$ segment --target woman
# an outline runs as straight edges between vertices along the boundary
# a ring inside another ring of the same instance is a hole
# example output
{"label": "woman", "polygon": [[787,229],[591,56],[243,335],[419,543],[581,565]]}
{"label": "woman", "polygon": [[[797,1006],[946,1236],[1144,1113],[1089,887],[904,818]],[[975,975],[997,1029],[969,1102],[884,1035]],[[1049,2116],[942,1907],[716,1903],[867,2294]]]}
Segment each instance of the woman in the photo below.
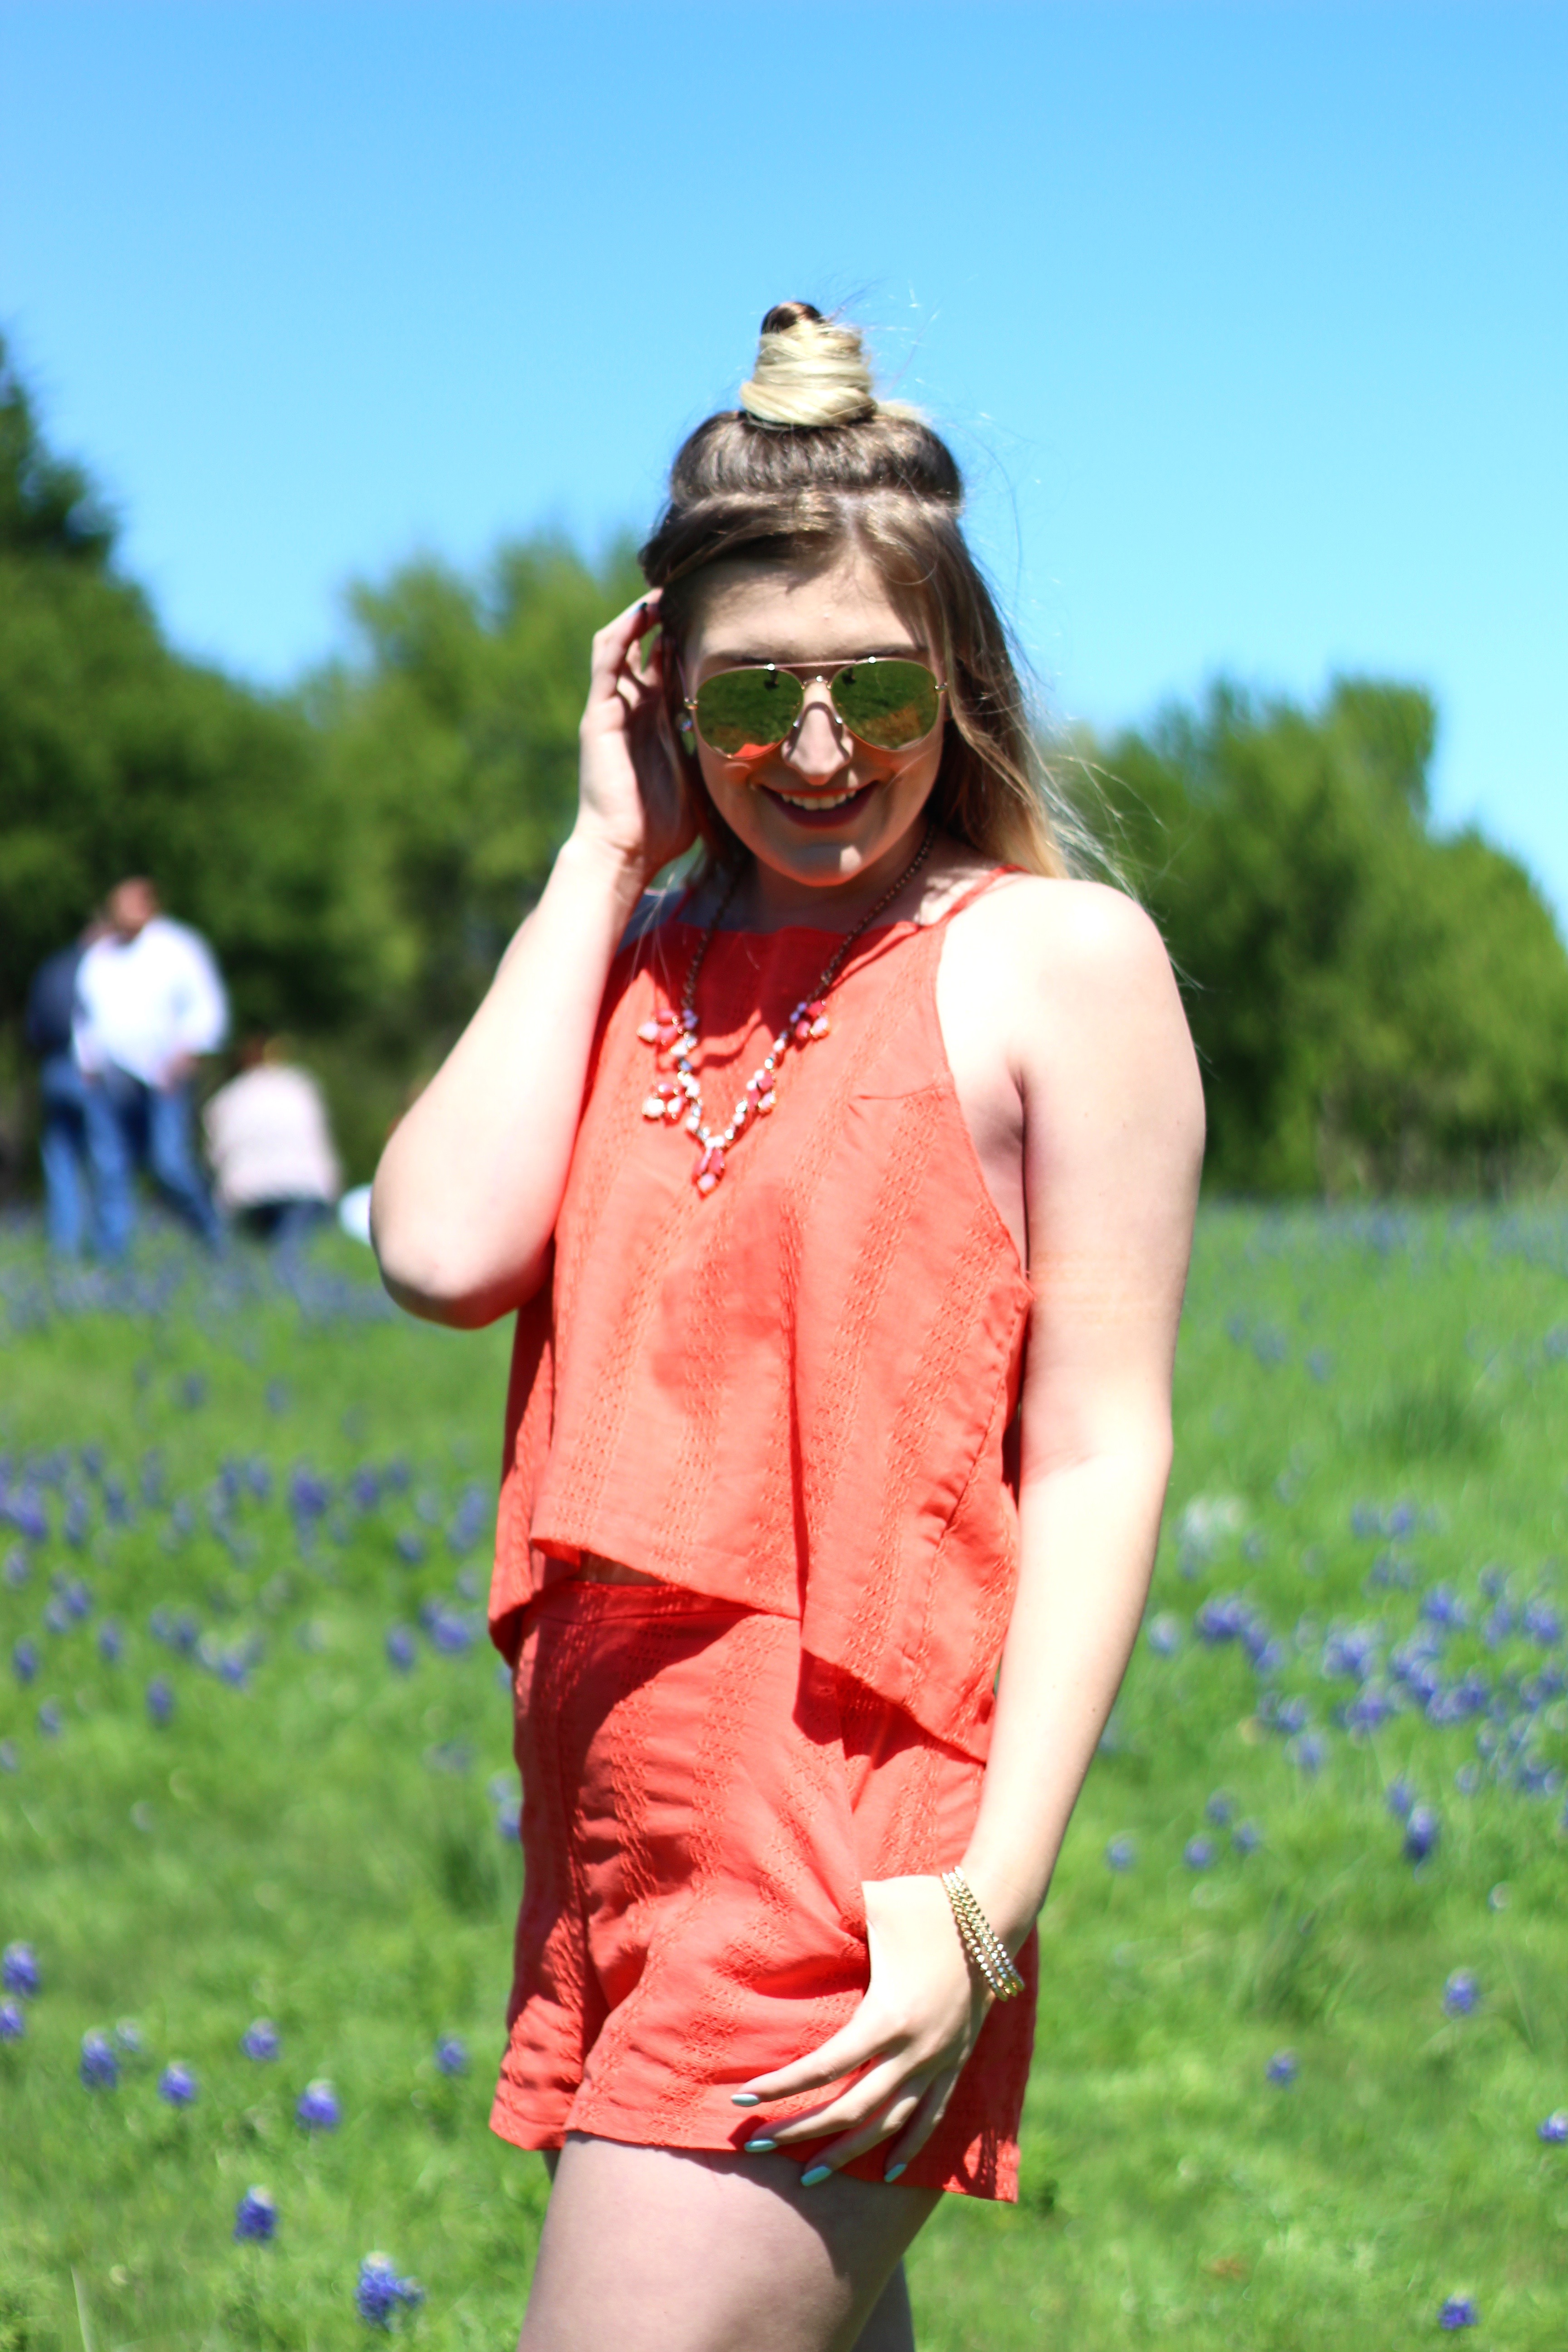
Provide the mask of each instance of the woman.
{"label": "woman", "polygon": [[[527,1880],[496,2128],[552,2164],[553,2186],[522,2336],[525,2352],[808,2352],[913,2344],[900,2257],[943,2190],[1011,2197],[1036,1991],[1034,1919],[1141,1619],[1169,1465],[1171,1369],[1201,1154],[1201,1092],[1175,987],[1154,929],[1124,896],[1068,876],[999,621],[961,535],[957,468],[923,421],[876,398],[857,334],[790,303],[770,311],[742,406],[700,426],[676,459],[668,509],[642,556],[650,594],[595,639],[576,824],[468,1032],[390,1143],[375,1183],[374,1229],[387,1286],[413,1312],[467,1328],[519,1310],[491,1629],[516,1668]],[[692,890],[650,896],[651,877],[701,840]]]}

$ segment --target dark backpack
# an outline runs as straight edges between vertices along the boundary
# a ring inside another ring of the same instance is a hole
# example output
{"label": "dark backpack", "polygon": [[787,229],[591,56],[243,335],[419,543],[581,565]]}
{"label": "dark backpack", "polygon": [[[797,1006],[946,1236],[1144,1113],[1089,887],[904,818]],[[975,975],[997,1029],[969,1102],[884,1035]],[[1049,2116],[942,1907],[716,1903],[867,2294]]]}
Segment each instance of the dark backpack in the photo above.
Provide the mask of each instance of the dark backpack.
{"label": "dark backpack", "polygon": [[37,968],[29,985],[25,1013],[25,1034],[27,1046],[37,1058],[44,1059],[71,1051],[77,975],[84,950],[80,945],[74,944],[51,955]]}

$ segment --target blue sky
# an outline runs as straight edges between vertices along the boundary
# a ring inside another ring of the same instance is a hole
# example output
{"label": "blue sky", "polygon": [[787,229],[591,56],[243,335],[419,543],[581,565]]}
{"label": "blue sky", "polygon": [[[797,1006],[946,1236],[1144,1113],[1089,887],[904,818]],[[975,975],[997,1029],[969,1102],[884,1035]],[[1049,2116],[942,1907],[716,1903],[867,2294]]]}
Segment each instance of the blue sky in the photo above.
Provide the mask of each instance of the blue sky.
{"label": "blue sky", "polygon": [[182,644],[262,680],[284,681],[343,642],[342,584],[424,548],[471,563],[502,534],[556,523],[594,544],[648,521],[674,442],[746,373],[762,310],[784,295],[845,303],[873,330],[887,373],[948,430],[971,476],[974,530],[1056,710],[1107,731],[1218,673],[1309,696],[1338,667],[1424,680],[1442,708],[1436,806],[1518,850],[1568,914],[1568,734],[1562,711],[1568,505],[1568,10],[1559,6],[1094,5],[556,6],[0,2],[0,318],[41,397],[51,434],[105,478],[126,518],[125,554]]}

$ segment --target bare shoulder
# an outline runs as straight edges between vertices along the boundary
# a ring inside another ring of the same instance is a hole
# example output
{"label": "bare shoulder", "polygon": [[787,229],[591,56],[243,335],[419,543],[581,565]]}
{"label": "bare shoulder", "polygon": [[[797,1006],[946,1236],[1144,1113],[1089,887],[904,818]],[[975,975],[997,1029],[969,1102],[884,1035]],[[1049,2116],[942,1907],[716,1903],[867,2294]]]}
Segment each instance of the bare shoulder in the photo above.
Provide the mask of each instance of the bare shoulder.
{"label": "bare shoulder", "polygon": [[1175,991],[1169,961],[1157,927],[1135,900],[1113,887],[1095,882],[1021,875],[1008,877],[955,919],[955,929],[963,925],[966,947],[986,955],[998,980],[1005,976],[1015,991],[1026,995],[1041,987],[1055,995],[1065,987],[1126,992],[1156,989],[1162,997]]}

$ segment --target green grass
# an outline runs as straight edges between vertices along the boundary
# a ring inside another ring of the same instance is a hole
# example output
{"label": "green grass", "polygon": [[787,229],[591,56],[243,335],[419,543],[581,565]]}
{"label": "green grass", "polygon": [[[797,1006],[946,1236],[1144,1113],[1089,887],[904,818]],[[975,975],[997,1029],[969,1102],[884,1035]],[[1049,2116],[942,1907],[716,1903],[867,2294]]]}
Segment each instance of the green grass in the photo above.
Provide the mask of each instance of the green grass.
{"label": "green grass", "polygon": [[[1173,1654],[1142,1642],[1069,1837],[1043,1926],[1044,1990],[1017,2210],[947,2200],[910,2260],[922,2349],[1397,2347],[1436,2338],[1445,2295],[1473,2294],[1487,2352],[1560,2352],[1568,2339],[1568,2150],[1536,2137],[1541,2118],[1568,2103],[1568,1940],[1563,1789],[1531,1796],[1498,1766],[1515,1722],[1531,1766],[1568,1762],[1567,1650],[1480,1623],[1498,1601],[1564,1604],[1568,1457],[1568,1221],[1560,1214],[1258,1215],[1205,1214],[1179,1354],[1177,1469],[1150,1613],[1175,1620]],[[424,2346],[505,2347],[514,2340],[545,2197],[542,2168],[487,2132],[519,1871],[489,1790],[509,1765],[508,1700],[485,1643],[395,1672],[384,1639],[433,1600],[475,1615],[489,1527],[450,1529],[466,1487],[493,1482],[507,1337],[434,1334],[381,1312],[362,1257],[333,1243],[295,1299],[245,1257],[216,1279],[171,1248],[145,1263],[140,1297],[57,1287],[28,1241],[0,1239],[0,1438],[15,1492],[32,1454],[51,1527],[22,1586],[0,1582],[0,1938],[29,1941],[46,1979],[21,2042],[0,2045],[0,2347],[177,2346],[334,2348],[367,2340],[352,2299],[360,2258],[381,2247],[426,2291],[402,2330]],[[1493,1758],[1477,1753],[1478,1719],[1436,1726],[1412,1704],[1367,1736],[1333,1721],[1354,1682],[1322,1675],[1323,1640],[1337,1625],[1384,1625],[1384,1661],[1438,1585],[1466,1606],[1436,1665],[1447,1685],[1472,1666],[1502,1696]],[[1218,1595],[1243,1595],[1286,1647],[1261,1676],[1240,1643],[1196,1639],[1194,1613]],[[132,2019],[146,2046],[108,2093],[78,2083],[80,2036]],[[1441,1819],[1437,1853],[1414,1869],[1384,1791],[1402,1774]],[[252,2182],[270,2189],[282,2218],[271,2245],[233,2242],[235,2204]],[[323,2074],[337,2086],[342,2127],[308,2137],[293,2120],[299,2092]],[[299,1464],[332,1489],[302,1550],[286,1501]],[[58,1633],[44,1624],[55,1576],[90,1585],[92,1614]],[[221,1504],[221,1464],[268,1461],[273,1491]],[[407,1483],[362,1507],[346,1486],[355,1468],[404,1463]],[[1219,1791],[1263,1841],[1245,1857],[1204,1811]],[[237,2038],[258,2013],[282,2033],[276,2063],[246,2060]],[[176,2112],[155,2087],[175,2057],[198,2076],[197,2104]],[[1444,1980],[1463,1967],[1480,1980],[1474,2015],[1445,2016]],[[441,2075],[433,2045],[453,2032],[469,2045],[468,2074]],[[208,1664],[155,1637],[189,1612]],[[155,1675],[174,1690],[174,1719],[155,1728],[143,1695]],[[1271,2086],[1265,2066],[1283,2048],[1300,2062],[1293,2087]],[[5,1663],[22,1638],[41,1654],[26,1687]],[[1267,1719],[1295,1698],[1311,1718],[1293,1738]],[[86,1497],[79,1549],[62,1531],[74,1489]],[[98,1654],[105,1617],[123,1631],[117,1664]],[[122,1524],[105,1510],[106,1478],[132,1498]],[[1195,1833],[1215,1844],[1209,1868],[1182,1859]],[[1126,1837],[1136,1866],[1109,1869],[1107,1843]]]}

